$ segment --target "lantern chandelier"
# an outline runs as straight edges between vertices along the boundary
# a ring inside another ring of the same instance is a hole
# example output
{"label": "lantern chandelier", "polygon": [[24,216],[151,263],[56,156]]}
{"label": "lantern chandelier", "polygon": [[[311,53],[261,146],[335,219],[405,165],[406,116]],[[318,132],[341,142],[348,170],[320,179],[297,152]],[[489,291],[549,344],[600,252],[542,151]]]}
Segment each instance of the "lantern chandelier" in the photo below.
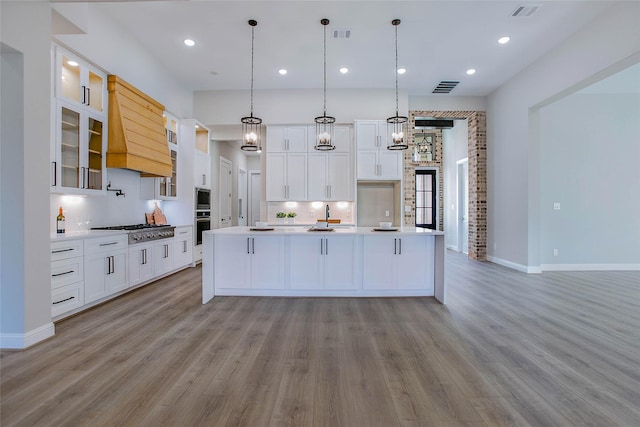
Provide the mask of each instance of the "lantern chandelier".
{"label": "lantern chandelier", "polygon": [[405,140],[407,135],[406,126],[408,122],[408,118],[405,116],[399,116],[398,109],[398,44],[397,29],[402,20],[394,18],[391,22],[395,29],[395,95],[396,105],[395,116],[387,118],[388,135],[391,134],[392,138],[387,147],[390,150],[405,150],[409,148]]}
{"label": "lantern chandelier", "polygon": [[326,114],[326,26],[331,22],[325,18],[320,21],[324,28],[324,42],[323,46],[324,50],[323,73],[323,79],[324,83],[323,90],[323,115],[315,118],[314,120],[316,129],[316,143],[314,150],[325,151],[335,150],[335,145],[333,144],[334,126],[336,119]]}
{"label": "lantern chandelier", "polygon": [[252,19],[247,22],[251,27],[251,82],[250,97],[251,101],[250,108],[250,116],[244,117],[241,118],[243,141],[242,150],[246,151],[261,152],[261,129],[262,119],[254,116],[253,113],[253,100],[254,78],[254,30],[257,25],[257,21]]}

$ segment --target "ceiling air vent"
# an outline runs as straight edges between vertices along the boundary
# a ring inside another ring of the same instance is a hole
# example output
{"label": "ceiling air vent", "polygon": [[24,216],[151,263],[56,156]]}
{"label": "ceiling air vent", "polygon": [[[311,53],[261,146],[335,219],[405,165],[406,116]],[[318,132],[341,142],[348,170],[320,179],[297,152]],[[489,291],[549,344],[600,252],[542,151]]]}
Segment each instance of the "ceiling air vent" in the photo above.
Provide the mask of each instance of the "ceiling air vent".
{"label": "ceiling air vent", "polygon": [[459,83],[459,81],[441,81],[434,89],[431,93],[442,93],[447,94],[451,92]]}
{"label": "ceiling air vent", "polygon": [[422,129],[450,129],[454,127],[454,119],[421,119],[415,118],[415,127]]}
{"label": "ceiling air vent", "polygon": [[511,13],[512,18],[513,17],[529,17],[531,16],[539,10],[540,6],[538,5],[523,5],[518,7]]}
{"label": "ceiling air vent", "polygon": [[333,29],[332,34],[333,32],[333,38],[336,39],[346,39],[350,38],[351,33],[351,29]]}

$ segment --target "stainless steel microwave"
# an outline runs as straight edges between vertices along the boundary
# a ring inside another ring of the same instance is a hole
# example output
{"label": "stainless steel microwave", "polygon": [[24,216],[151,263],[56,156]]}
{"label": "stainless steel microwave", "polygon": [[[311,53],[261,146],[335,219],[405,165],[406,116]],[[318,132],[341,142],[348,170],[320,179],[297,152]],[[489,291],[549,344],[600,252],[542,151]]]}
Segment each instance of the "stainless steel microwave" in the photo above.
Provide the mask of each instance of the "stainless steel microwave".
{"label": "stainless steel microwave", "polygon": [[196,203],[195,210],[211,210],[211,192],[209,189],[197,188],[195,190],[195,199]]}

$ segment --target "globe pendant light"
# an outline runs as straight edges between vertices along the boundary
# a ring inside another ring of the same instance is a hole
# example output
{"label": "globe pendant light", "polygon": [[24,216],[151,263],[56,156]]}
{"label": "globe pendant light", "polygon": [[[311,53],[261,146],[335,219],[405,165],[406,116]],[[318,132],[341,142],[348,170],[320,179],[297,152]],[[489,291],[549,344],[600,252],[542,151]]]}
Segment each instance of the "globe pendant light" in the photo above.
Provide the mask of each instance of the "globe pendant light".
{"label": "globe pendant light", "polygon": [[398,109],[398,53],[397,28],[401,21],[400,19],[393,19],[391,22],[395,29],[395,85],[396,107],[395,116],[387,118],[388,133],[391,133],[392,138],[386,148],[390,150],[405,150],[409,148],[405,141],[407,136],[406,125],[409,119],[405,116],[399,116]]}
{"label": "globe pendant light", "polygon": [[324,68],[324,87],[323,92],[324,96],[323,111],[323,115],[315,118],[314,120],[316,128],[316,145],[314,146],[314,150],[325,151],[335,150],[335,145],[333,145],[334,125],[336,118],[326,115],[326,26],[331,22],[325,18],[320,21],[324,28],[324,60],[323,64]]}
{"label": "globe pendant light", "polygon": [[248,23],[251,27],[251,87],[250,91],[251,105],[251,109],[250,116],[241,118],[243,141],[241,148],[243,151],[261,152],[261,127],[262,119],[258,118],[253,115],[253,98],[254,76],[254,29],[257,24],[257,20],[249,20]]}

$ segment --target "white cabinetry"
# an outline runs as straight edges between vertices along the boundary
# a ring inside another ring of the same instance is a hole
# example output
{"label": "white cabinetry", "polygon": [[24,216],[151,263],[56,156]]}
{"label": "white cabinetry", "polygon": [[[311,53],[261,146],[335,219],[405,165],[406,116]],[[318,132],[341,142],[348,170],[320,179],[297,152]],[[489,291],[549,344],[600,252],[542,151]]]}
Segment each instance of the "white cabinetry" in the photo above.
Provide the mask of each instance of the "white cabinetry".
{"label": "white cabinetry", "polygon": [[153,249],[153,257],[154,271],[156,276],[159,276],[174,270],[174,261],[175,257],[174,250],[174,243],[173,239],[162,239],[154,242]]}
{"label": "white cabinetry", "polygon": [[307,200],[307,126],[269,126],[267,130],[267,151],[266,168],[267,180],[266,197],[267,201],[299,200]]}
{"label": "white cabinetry", "polygon": [[173,250],[174,248],[174,268],[180,268],[189,265],[193,262],[193,234],[191,226],[186,226],[184,227],[178,227],[175,229]]}
{"label": "white cabinetry", "polygon": [[107,114],[106,101],[106,75],[56,46],[56,57],[55,90],[56,98],[53,102],[53,123],[55,123],[55,132],[51,147],[51,192],[62,192],[66,194],[104,194],[104,176],[106,164],[106,120]]}
{"label": "white cabinetry", "polygon": [[336,149],[329,152],[321,152],[313,149],[313,128],[310,128],[308,163],[308,200],[345,201],[353,200],[353,184],[351,160],[351,126],[335,126],[334,133],[334,142]]}
{"label": "white cabinetry", "polygon": [[325,232],[316,237],[306,236],[290,236],[289,241],[289,281],[291,289],[312,290],[330,289],[335,290],[352,290],[356,288],[356,238],[352,236],[326,236]]}
{"label": "white cabinetry", "polygon": [[70,241],[56,242],[51,243],[51,316],[55,317],[80,307],[84,304],[84,286],[83,243],[82,239]]}
{"label": "white cabinetry", "polygon": [[408,236],[396,235],[392,236],[363,236],[363,289],[387,289],[391,290],[398,289],[425,289],[433,291],[434,287],[434,272],[430,270],[432,263],[426,261],[434,259],[434,239],[427,239],[417,236]]}
{"label": "white cabinetry", "polygon": [[403,155],[402,151],[387,150],[387,143],[390,137],[387,130],[387,125],[385,121],[369,120],[356,121],[357,173],[357,179],[362,180],[401,180],[403,175],[402,163]]}
{"label": "white cabinetry", "polygon": [[234,289],[277,289],[282,288],[284,282],[285,254],[285,238],[281,236],[247,235],[221,235],[216,237],[214,246],[215,260],[216,265],[224,266],[224,268],[216,268],[214,273],[216,282],[221,288]]}
{"label": "white cabinetry", "polygon": [[156,276],[154,270],[153,260],[154,260],[153,254],[154,244],[152,243],[146,243],[142,244],[131,245],[128,250],[129,285],[132,286],[151,280]]}
{"label": "white cabinetry", "polygon": [[127,234],[110,237],[101,237],[86,239],[84,242],[85,260],[84,258],[85,281],[85,303],[90,303],[127,288],[127,251],[128,243]]}

